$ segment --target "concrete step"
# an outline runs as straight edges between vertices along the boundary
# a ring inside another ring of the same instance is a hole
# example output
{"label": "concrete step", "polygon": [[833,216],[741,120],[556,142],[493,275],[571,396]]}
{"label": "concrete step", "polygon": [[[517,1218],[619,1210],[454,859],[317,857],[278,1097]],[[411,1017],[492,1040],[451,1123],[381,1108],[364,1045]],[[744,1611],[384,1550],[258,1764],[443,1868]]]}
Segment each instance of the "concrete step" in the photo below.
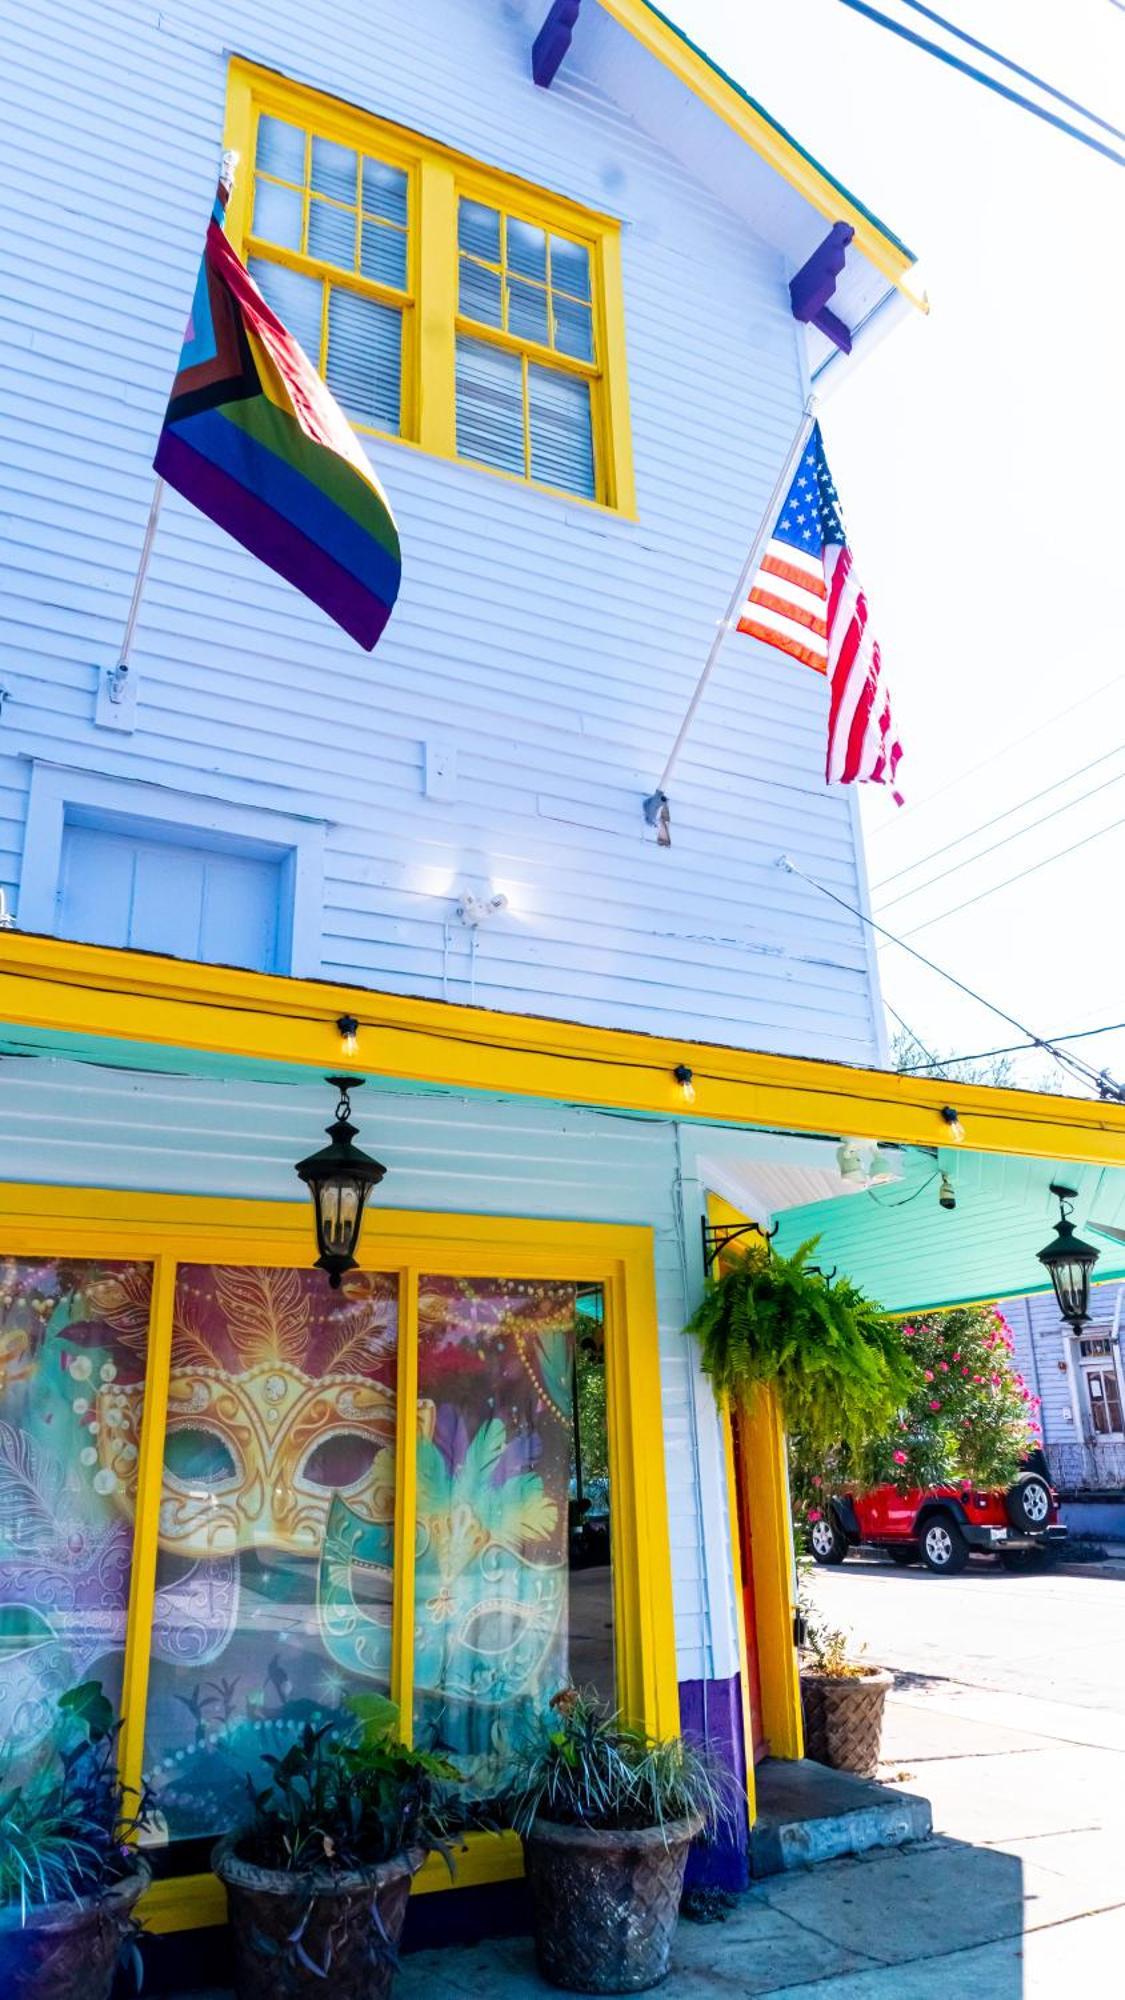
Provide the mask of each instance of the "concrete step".
{"label": "concrete step", "polygon": [[757,1818],[750,1834],[750,1870],[756,1879],[846,1855],[893,1847],[927,1838],[932,1833],[932,1811],[927,1799],[809,1761],[766,1758],[755,1770]]}

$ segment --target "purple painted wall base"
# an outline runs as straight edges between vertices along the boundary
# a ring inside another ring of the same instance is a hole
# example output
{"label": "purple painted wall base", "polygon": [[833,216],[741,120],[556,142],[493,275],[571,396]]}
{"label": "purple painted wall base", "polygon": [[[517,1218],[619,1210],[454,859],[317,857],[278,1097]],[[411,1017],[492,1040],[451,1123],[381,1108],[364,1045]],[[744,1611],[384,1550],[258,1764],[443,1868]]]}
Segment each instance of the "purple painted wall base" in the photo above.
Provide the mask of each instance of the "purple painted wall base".
{"label": "purple painted wall base", "polygon": [[[724,1680],[680,1682],[679,1691],[682,1734],[706,1745],[718,1763],[733,1772],[739,1785],[745,1785],[746,1769],[740,1675]],[[721,1827],[712,1842],[693,1850],[689,1858],[686,1886],[741,1890],[749,1883],[748,1830],[745,1816],[739,1814],[735,1824]]]}

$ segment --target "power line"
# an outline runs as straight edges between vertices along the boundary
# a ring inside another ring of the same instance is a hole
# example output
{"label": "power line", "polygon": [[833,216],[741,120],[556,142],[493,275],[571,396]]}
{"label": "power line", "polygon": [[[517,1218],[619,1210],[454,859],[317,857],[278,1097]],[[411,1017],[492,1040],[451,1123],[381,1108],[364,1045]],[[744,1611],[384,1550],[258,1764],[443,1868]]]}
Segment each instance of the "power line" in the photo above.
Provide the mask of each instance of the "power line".
{"label": "power line", "polygon": [[[874,830],[875,836],[894,830],[898,831],[907,815],[918,810],[949,792],[982,770],[993,767],[999,758],[1009,754],[1110,689],[1119,686],[1120,674],[1115,674],[1102,684],[1063,709],[1050,715],[1020,737],[1012,740],[998,750],[994,749],[976,765],[956,775],[934,791],[910,803],[900,810],[894,820]],[[1121,2],[1125,12],[1125,0]]]}
{"label": "power line", "polygon": [[1089,1087],[1097,1089],[1100,1094],[1125,1103],[1125,1086],[1118,1085],[1103,1072],[1099,1074],[1086,1064],[1037,1035],[1024,1023],[982,995],[889,930],[869,915],[805,872],[788,855],[780,855],[777,865],[804,880],[828,898],[973,1000],[1029,1038],[1029,1045],[1040,1048]]}
{"label": "power line", "polygon": [[887,886],[933,859],[996,825],[1024,807],[1047,797],[1054,791],[1082,776],[1111,758],[1119,755],[1125,746],[1119,745],[1112,750],[1084,764],[1049,786],[1027,796],[1005,810],[950,841],[941,844],[915,860],[871,885],[875,891]]}
{"label": "power line", "polygon": [[[1032,1042],[1023,1042],[998,1048],[940,1059],[932,1056],[925,1046],[889,1004],[884,1002],[888,1009],[928,1057],[928,1064],[908,1064],[900,1066],[899,1074],[913,1073],[928,1067],[942,1067],[950,1064],[985,1060],[1022,1052],[1039,1044]],[[1125,1031],[1125,1022],[1049,1037],[1053,1045]]]}
{"label": "power line", "polygon": [[[1025,80],[1034,84],[1055,100],[1064,104],[1117,138],[1125,139],[1125,132],[1094,113],[1032,72],[961,28],[918,0],[902,0],[902,4],[925,17],[961,41],[993,59]],[[1125,0],[1113,0],[1114,4],[1125,5]]]}
{"label": "power line", "polygon": [[[1125,167],[1125,156],[1019,92],[964,61],[958,56],[878,11],[863,0],[841,0],[841,4],[929,54],[1042,121],[1047,123],[1118,165]],[[1036,83],[1045,88],[1037,77]],[[1083,112],[1088,118],[1094,114]]]}
{"label": "power line", "polygon": [[1096,787],[1040,816],[1025,826],[1005,835],[985,848],[959,862],[955,862],[924,882],[901,892],[881,906],[886,909],[922,893],[930,887],[993,853],[1002,847],[1071,810],[1125,779],[1125,772],[1120,772]]}
{"label": "power line", "polygon": [[1095,831],[1069,847],[1047,856],[1014,875],[955,906],[940,915],[915,926],[904,935],[908,937],[933,926],[1012,885],[1025,879],[1051,863],[1066,857],[1125,824],[1125,817]]}
{"label": "power line", "polygon": [[[944,1075],[941,1061],[926,1045],[885,997],[883,1003],[887,1012],[891,1014],[902,1030],[909,1036],[911,1040],[926,1056],[929,1067],[938,1069]],[[916,1065],[906,1067],[925,1067]]]}

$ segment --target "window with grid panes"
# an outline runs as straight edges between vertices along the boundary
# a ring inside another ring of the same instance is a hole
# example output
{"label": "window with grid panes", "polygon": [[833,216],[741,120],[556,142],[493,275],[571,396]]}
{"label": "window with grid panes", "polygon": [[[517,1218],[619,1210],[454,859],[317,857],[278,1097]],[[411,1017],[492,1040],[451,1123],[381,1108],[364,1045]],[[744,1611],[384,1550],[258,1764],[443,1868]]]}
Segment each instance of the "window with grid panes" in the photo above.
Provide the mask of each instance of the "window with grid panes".
{"label": "window with grid panes", "polygon": [[258,120],[248,266],[266,299],[325,378],[347,415],[357,427],[399,435],[404,431],[402,387],[405,320],[413,303],[409,289],[409,182],[407,172],[356,146],[350,146],[279,117],[263,113]]}
{"label": "window with grid panes", "polygon": [[320,370],[357,431],[389,436],[535,486],[632,513],[634,509],[617,224],[454,154],[437,144],[235,59],[230,70],[229,143],[250,162],[228,227],[266,298]]}
{"label": "window with grid panes", "polygon": [[456,358],[458,455],[540,483],[593,499],[597,490],[591,395],[597,372],[589,251],[584,244],[481,202],[460,197],[458,206],[459,304]]}

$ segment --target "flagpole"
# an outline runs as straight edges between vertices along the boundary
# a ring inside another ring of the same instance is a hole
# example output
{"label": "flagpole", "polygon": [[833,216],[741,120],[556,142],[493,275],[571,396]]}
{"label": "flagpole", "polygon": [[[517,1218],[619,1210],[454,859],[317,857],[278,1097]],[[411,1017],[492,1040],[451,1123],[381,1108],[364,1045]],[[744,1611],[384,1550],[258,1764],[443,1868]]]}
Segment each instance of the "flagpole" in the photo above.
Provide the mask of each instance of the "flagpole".
{"label": "flagpole", "polygon": [[726,637],[735,629],[750,587],[756,575],[816,419],[817,395],[808,395],[801,420],[779,472],[756,533],[723,616],[717,626],[705,662],[687,710],[655,791],[642,803],[646,821],[657,828],[659,845],[670,846],[670,819],[667,789]]}
{"label": "flagpole", "polygon": [[164,479],[158,475],[155,481],[128,613],[117,665],[114,671],[119,683],[127,672],[141,602],[151,558],[155,535],[165,487]]}

